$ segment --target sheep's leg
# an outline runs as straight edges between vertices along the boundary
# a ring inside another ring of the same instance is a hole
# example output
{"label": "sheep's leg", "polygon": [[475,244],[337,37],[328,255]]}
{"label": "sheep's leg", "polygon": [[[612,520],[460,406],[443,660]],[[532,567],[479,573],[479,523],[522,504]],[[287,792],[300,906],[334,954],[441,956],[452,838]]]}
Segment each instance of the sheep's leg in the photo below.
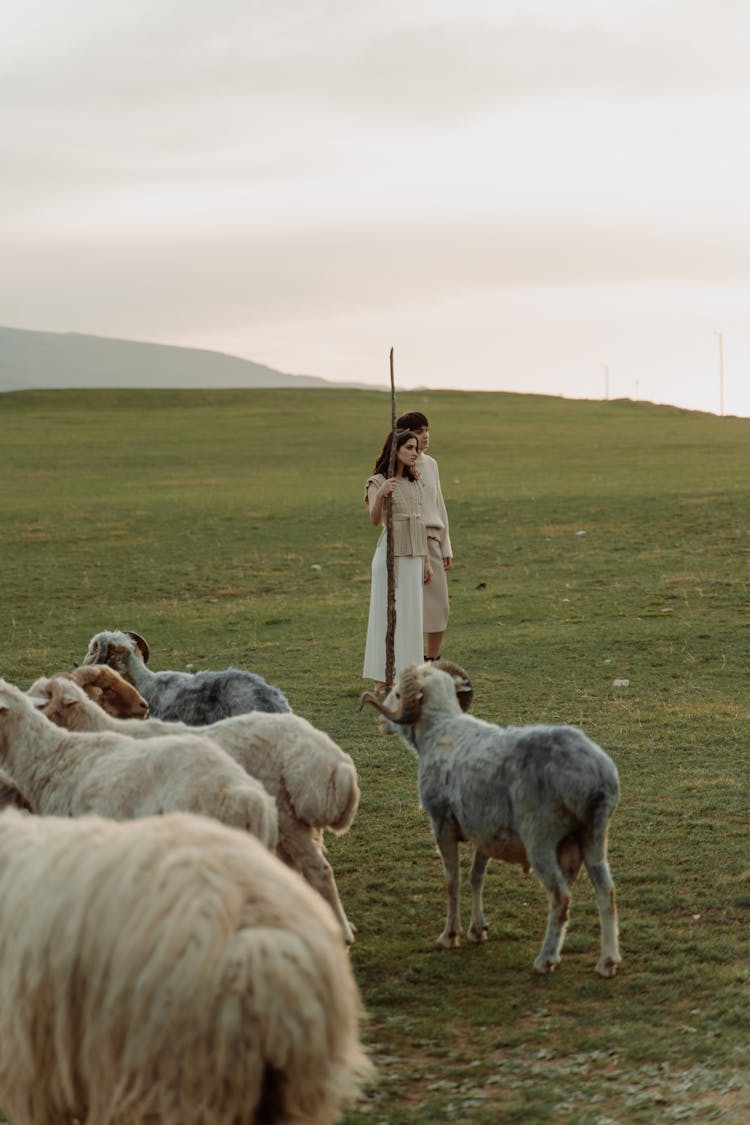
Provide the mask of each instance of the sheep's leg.
{"label": "sheep's leg", "polygon": [[617,965],[622,961],[619,948],[618,923],[615,889],[606,857],[606,834],[592,842],[584,851],[584,862],[596,896],[600,919],[601,933],[601,954],[595,970],[600,976],[607,978],[614,977]]}
{"label": "sheep's leg", "polygon": [[527,853],[533,869],[547,891],[548,901],[548,916],[546,933],[539,954],[534,963],[534,969],[541,973],[552,972],[560,960],[560,954],[568,921],[571,897],[569,888],[554,852],[536,852],[527,846]]}
{"label": "sheep's leg", "polygon": [[354,941],[354,928],[347,918],[340,899],[332,867],[328,861],[319,853],[317,863],[309,869],[304,872],[310,883],[331,907],[340,925],[345,943],[351,945]]}
{"label": "sheep's leg", "polygon": [[445,873],[447,904],[445,928],[435,943],[447,949],[458,947],[461,927],[459,909],[460,876],[459,857],[459,835],[456,823],[450,820],[440,824],[434,824],[435,837],[442,860]]}
{"label": "sheep's leg", "polygon": [[354,941],[354,930],[346,916],[339,896],[332,867],[323,854],[322,845],[316,842],[310,829],[293,831],[286,823],[280,832],[280,840],[277,850],[278,856],[289,866],[297,870],[331,907],[341,928],[345,943],[351,945]]}
{"label": "sheep's leg", "polygon": [[475,943],[481,943],[487,940],[487,924],[483,910],[483,885],[486,868],[489,861],[489,856],[475,849],[470,872],[470,880],[472,891],[472,916],[467,935],[468,940]]}

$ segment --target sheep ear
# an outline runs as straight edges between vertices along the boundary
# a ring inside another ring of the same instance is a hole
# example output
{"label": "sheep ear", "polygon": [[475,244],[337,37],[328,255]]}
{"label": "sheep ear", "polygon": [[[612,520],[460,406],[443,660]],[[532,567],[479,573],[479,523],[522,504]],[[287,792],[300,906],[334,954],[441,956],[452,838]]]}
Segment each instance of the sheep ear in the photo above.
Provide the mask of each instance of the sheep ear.
{"label": "sheep ear", "polygon": [[144,663],[147,663],[149,658],[149,648],[144,638],[132,631],[126,631],[126,635],[130,637],[135,642],[136,646],[140,652]]}
{"label": "sheep ear", "polygon": [[[50,701],[49,697],[45,697],[40,695],[29,695],[27,697],[30,703],[35,709],[42,710],[48,705]],[[0,704],[0,710],[4,709],[1,702]]]}

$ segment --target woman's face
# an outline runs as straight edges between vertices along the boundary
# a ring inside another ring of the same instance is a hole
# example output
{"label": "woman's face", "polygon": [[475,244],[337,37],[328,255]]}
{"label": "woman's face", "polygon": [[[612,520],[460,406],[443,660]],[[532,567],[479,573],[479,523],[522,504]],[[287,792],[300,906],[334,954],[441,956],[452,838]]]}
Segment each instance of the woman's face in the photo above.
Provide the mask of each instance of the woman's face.
{"label": "woman's face", "polygon": [[403,467],[414,466],[419,452],[417,438],[411,437],[397,449],[397,463]]}

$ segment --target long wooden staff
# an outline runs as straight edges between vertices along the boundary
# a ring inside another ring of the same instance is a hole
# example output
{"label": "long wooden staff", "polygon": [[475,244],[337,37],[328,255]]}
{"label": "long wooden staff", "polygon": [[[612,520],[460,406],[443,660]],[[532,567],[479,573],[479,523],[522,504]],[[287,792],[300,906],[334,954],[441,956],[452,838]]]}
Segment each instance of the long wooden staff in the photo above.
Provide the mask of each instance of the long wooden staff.
{"label": "long wooden staff", "polygon": [[[388,687],[393,683],[395,659],[394,655],[396,622],[394,542],[393,527],[392,494],[386,497],[385,518],[387,553],[386,557],[387,567],[387,622],[385,644],[385,682]],[[396,402],[394,376],[394,351],[392,346],[390,350],[391,423],[392,436],[388,472],[388,478],[393,477],[395,471],[396,449]]]}

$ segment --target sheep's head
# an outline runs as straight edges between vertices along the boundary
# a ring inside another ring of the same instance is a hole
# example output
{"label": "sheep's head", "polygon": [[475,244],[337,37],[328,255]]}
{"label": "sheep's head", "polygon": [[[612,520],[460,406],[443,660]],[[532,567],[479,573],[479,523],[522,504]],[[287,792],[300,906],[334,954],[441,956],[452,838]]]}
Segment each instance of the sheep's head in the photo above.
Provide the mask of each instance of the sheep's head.
{"label": "sheep's head", "polygon": [[366,701],[376,708],[382,716],[381,725],[387,731],[414,725],[419,719],[430,680],[436,680],[434,673],[438,671],[451,677],[454,695],[463,711],[468,710],[473,697],[473,690],[469,676],[459,665],[446,661],[437,661],[416,665],[412,665],[403,670],[383,702],[371,692],[364,692],[360,699],[360,710]]}
{"label": "sheep's head", "polygon": [[125,675],[131,654],[137,654],[144,664],[148,662],[149,654],[149,648],[145,640],[139,634],[128,631],[99,632],[91,639],[85,656],[82,665],[105,664]]}
{"label": "sheep's head", "polygon": [[69,674],[62,673],[52,677],[39,679],[33,683],[27,694],[29,702],[52,722],[67,729],[76,729],[74,717],[76,706],[87,700],[83,691]]}
{"label": "sheep's head", "polygon": [[148,704],[138,691],[114,669],[105,664],[95,664],[80,666],[69,675],[79,685],[90,699],[101,707],[107,714],[120,718],[145,718],[148,713]]}

